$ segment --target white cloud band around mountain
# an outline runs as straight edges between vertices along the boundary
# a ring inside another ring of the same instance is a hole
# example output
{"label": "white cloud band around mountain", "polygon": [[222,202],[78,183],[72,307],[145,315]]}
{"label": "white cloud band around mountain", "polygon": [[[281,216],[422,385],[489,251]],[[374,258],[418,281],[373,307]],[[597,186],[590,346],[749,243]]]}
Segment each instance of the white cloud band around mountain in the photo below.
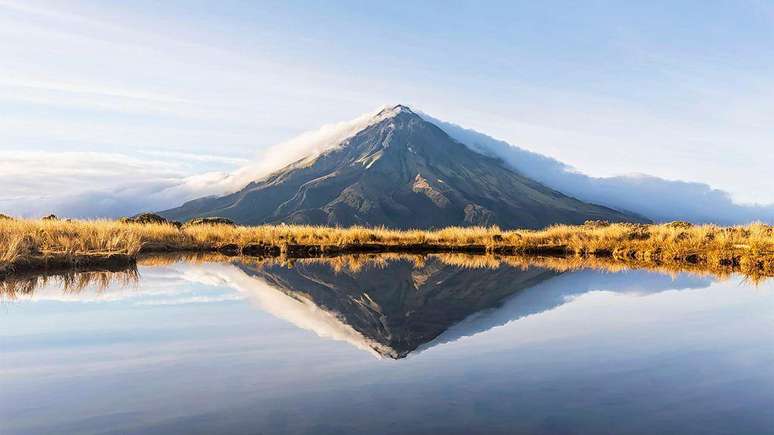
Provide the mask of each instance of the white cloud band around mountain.
{"label": "white cloud band around mountain", "polygon": [[740,224],[758,221],[774,224],[774,204],[759,205],[736,204],[729,193],[712,187],[704,183],[669,180],[643,174],[636,174],[602,178],[586,175],[559,161],[518,147],[475,131],[422,114],[423,118],[437,125],[453,138],[480,152],[498,157],[515,170],[558,191],[585,201],[640,214],[656,221],[686,220],[697,223]]}

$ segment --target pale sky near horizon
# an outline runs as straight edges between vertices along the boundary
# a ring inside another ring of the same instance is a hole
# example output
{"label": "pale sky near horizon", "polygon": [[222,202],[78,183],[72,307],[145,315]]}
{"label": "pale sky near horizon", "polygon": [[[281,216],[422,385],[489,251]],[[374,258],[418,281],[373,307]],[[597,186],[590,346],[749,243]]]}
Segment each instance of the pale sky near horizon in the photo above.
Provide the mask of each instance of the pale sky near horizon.
{"label": "pale sky near horizon", "polygon": [[563,161],[592,176],[644,173],[664,178],[701,182],[726,191],[739,203],[774,203],[774,21],[774,3],[760,1],[738,2],[667,1],[643,2],[408,2],[218,1],[74,1],[0,0],[0,184],[0,205],[51,191],[60,192],[119,187],[102,185],[116,175],[150,182],[212,171],[231,171],[261,157],[261,150],[324,124],[348,120],[385,104],[399,103]]}

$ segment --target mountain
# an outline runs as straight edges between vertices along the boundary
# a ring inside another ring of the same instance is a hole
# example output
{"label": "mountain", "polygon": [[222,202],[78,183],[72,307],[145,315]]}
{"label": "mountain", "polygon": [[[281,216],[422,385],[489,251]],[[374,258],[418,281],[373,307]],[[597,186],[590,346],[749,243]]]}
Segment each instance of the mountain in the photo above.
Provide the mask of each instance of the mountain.
{"label": "mountain", "polygon": [[504,228],[539,228],[556,223],[578,224],[590,219],[643,222],[643,218],[604,207],[583,202],[551,189],[510,169],[499,159],[481,154],[453,139],[437,126],[419,116],[407,107],[400,105],[382,111],[362,130],[322,154],[302,159],[248,185],[238,192],[218,197],[206,197],[187,202],[180,207],[162,212],[165,217],[177,220],[208,216],[223,216],[241,224],[284,223],[300,224],[385,226],[396,228],[435,228],[453,225],[498,225]]}

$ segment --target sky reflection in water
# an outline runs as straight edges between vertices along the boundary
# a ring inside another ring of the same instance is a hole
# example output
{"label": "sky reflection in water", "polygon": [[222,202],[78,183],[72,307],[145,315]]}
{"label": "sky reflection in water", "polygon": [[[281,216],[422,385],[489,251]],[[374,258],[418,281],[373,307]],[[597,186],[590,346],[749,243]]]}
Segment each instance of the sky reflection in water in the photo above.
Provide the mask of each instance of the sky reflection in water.
{"label": "sky reflection in water", "polygon": [[83,433],[481,433],[762,433],[774,426],[774,283],[768,280],[755,287],[736,277],[723,281],[683,274],[672,277],[645,271],[612,273],[593,270],[560,273],[538,268],[463,269],[431,259],[421,265],[400,261],[339,272],[324,264],[297,263],[294,267],[215,263],[140,267],[138,281],[116,282],[101,290],[88,284],[83,290],[66,292],[54,281],[0,305],[2,358],[0,365],[0,400],[4,434]]}

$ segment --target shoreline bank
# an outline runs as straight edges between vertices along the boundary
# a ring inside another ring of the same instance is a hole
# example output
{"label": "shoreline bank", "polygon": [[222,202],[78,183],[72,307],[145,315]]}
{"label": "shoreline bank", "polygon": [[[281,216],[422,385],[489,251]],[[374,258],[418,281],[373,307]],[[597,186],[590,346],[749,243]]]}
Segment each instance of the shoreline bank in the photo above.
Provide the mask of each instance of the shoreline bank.
{"label": "shoreline bank", "polygon": [[0,223],[0,280],[17,274],[72,269],[105,269],[132,266],[139,255],[157,253],[216,253],[231,257],[238,256],[298,259],[363,254],[466,254],[482,256],[537,256],[609,259],[619,262],[657,267],[668,265],[702,266],[710,270],[731,270],[754,276],[774,276],[774,227],[762,223],[738,227],[698,226],[680,222],[659,225],[591,223],[575,226],[559,225],[540,230],[502,230],[496,227],[447,228],[433,231],[411,230],[392,230],[381,228],[340,228],[280,225],[248,227],[217,224],[178,228],[167,223],[142,224],[113,221],[76,221],[4,220]]}

